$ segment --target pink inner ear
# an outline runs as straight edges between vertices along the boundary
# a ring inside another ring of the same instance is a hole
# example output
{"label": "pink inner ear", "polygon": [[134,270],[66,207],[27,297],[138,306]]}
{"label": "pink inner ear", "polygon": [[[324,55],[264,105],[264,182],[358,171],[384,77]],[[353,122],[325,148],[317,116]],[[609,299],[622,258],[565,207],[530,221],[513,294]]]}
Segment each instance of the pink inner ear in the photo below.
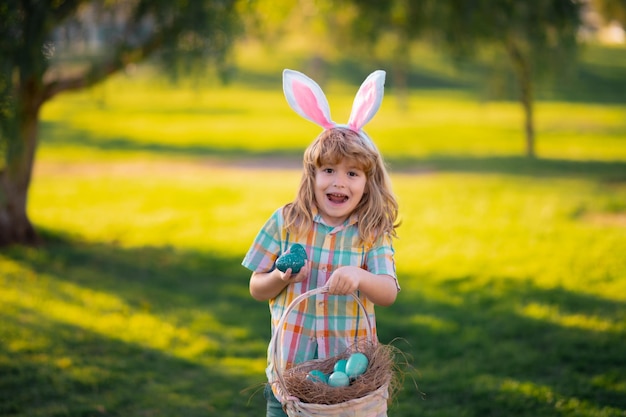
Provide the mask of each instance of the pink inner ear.
{"label": "pink inner ear", "polygon": [[375,101],[376,96],[375,83],[371,82],[359,90],[356,102],[358,103],[358,108],[357,112],[353,116],[350,125],[351,129],[359,130],[364,124],[368,116]]}
{"label": "pink inner ear", "polygon": [[312,120],[325,128],[330,128],[333,126],[321,110],[316,96],[307,85],[294,79],[292,86],[293,94],[300,109]]}

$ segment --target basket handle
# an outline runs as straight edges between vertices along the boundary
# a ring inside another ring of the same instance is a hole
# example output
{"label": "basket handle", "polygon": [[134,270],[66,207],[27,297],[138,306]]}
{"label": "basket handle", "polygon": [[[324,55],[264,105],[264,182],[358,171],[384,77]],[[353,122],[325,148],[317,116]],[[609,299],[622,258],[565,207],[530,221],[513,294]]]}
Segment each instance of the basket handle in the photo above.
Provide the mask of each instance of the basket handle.
{"label": "basket handle", "polygon": [[[277,365],[278,361],[278,358],[282,356],[282,347],[278,342],[282,334],[285,322],[290,312],[303,300],[312,296],[329,292],[328,286],[324,286],[306,292],[296,297],[288,306],[283,313],[278,323],[274,334],[270,342],[271,359],[272,361],[271,365],[274,370],[277,377],[282,388],[285,389],[286,385],[281,371]],[[363,303],[355,293],[351,293],[351,295],[357,303],[360,309],[363,311],[367,326],[367,331],[369,336],[375,344],[373,326],[371,320]]]}

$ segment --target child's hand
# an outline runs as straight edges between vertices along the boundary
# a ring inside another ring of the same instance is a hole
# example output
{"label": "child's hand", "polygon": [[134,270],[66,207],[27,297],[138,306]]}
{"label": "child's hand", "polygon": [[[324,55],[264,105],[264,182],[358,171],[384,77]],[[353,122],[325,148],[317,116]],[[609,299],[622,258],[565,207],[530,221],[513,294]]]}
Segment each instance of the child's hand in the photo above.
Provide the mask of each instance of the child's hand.
{"label": "child's hand", "polygon": [[337,269],[333,272],[328,282],[329,293],[335,295],[347,295],[353,293],[359,289],[360,278],[363,271],[361,268],[352,266],[345,266]]}
{"label": "child's hand", "polygon": [[308,260],[306,260],[304,265],[297,274],[292,274],[292,270],[293,269],[289,268],[283,273],[277,270],[280,275],[280,279],[288,283],[295,283],[304,281],[309,275],[310,268],[310,264]]}

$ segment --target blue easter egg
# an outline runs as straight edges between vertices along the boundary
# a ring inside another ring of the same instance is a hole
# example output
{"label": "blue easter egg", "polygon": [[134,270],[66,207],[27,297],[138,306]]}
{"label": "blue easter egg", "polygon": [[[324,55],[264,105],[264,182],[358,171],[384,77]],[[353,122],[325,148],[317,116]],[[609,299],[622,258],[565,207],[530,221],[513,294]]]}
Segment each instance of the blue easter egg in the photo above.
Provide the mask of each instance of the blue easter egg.
{"label": "blue easter egg", "polygon": [[344,387],[350,385],[350,381],[348,376],[344,372],[336,371],[331,374],[328,380],[328,384],[331,386],[336,387]]}
{"label": "blue easter egg", "polygon": [[328,376],[324,373],[322,371],[316,370],[312,370],[307,374],[306,379],[309,380],[313,382],[320,383],[320,382],[325,384],[328,383]]}
{"label": "blue easter egg", "polygon": [[343,372],[345,373],[346,369],[346,365],[347,361],[346,359],[341,359],[337,361],[334,366],[334,371],[338,371]]}
{"label": "blue easter egg", "polygon": [[351,378],[355,378],[363,374],[367,369],[369,362],[367,356],[360,352],[356,352],[351,355],[348,359],[346,363],[346,369],[345,373]]}
{"label": "blue easter egg", "polygon": [[292,245],[288,252],[280,256],[276,261],[276,268],[283,272],[285,272],[291,268],[293,274],[297,274],[304,265],[307,258],[306,251],[301,245],[296,243]]}

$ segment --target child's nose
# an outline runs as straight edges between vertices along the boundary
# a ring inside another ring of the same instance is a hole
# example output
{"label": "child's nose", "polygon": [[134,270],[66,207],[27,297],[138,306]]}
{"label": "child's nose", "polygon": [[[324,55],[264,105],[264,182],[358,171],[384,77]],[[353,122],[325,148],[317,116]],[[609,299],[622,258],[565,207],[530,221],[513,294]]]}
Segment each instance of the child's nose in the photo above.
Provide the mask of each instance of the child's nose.
{"label": "child's nose", "polygon": [[340,176],[336,176],[334,180],[334,184],[336,187],[343,188],[344,186],[344,182],[345,180]]}

